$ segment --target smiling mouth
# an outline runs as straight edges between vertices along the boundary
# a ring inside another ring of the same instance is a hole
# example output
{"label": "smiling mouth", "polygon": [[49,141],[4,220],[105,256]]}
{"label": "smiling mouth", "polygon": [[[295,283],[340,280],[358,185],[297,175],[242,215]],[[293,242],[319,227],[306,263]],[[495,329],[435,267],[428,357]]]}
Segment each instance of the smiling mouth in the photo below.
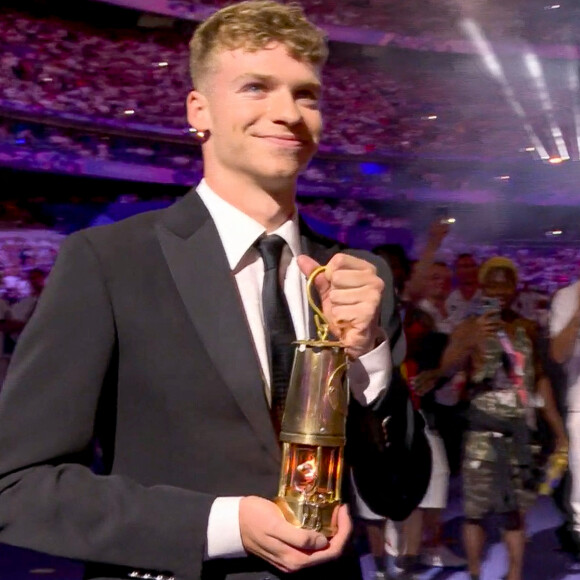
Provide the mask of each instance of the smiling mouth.
{"label": "smiling mouth", "polygon": [[260,137],[274,144],[285,147],[302,147],[306,145],[308,141],[291,136],[264,135]]}

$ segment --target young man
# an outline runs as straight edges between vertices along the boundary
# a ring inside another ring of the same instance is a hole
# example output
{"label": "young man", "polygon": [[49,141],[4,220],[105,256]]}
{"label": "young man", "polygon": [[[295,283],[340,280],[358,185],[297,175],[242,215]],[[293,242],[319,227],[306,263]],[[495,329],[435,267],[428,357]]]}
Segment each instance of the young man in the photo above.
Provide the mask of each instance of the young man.
{"label": "young man", "polygon": [[[289,525],[270,499],[276,494],[280,467],[280,450],[269,408],[275,394],[270,377],[276,367],[262,309],[262,291],[270,267],[263,244],[278,244],[279,275],[297,339],[309,336],[305,279],[320,262],[329,267],[316,283],[332,331],[343,340],[352,361],[348,376],[353,401],[365,406],[375,402],[387,388],[392,364],[402,358],[389,269],[368,254],[340,252],[337,246],[316,236],[301,223],[295,210],[296,178],[315,153],[321,134],[321,69],[327,53],[323,35],[295,8],[267,1],[239,3],[217,12],[198,28],[190,45],[194,89],[187,98],[188,118],[203,146],[204,179],[197,188],[168,210],[143,214],[117,224],[74,234],[65,242],[42,297],[18,345],[0,404],[0,541],[87,562],[86,578],[112,579],[171,575],[180,580],[235,578],[239,580],[282,577],[296,571],[296,578],[358,576],[357,558],[347,557],[351,521],[345,505],[338,512],[338,531],[332,539]],[[94,475],[89,469],[95,438],[103,449],[104,475]],[[405,416],[405,405],[391,411]]]}

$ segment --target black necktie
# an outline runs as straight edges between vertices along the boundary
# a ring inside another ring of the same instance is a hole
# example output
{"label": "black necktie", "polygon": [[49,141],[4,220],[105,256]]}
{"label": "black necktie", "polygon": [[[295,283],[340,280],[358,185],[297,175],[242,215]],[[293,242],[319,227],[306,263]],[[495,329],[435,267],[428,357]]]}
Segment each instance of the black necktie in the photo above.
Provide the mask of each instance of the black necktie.
{"label": "black necktie", "polygon": [[275,427],[279,432],[293,363],[294,349],[292,342],[296,340],[295,332],[288,304],[281,285],[279,270],[282,252],[286,243],[279,235],[262,236],[257,242],[256,246],[262,257],[264,264],[264,276],[262,294],[262,306],[264,317],[266,341],[270,365],[271,404],[272,418]]}

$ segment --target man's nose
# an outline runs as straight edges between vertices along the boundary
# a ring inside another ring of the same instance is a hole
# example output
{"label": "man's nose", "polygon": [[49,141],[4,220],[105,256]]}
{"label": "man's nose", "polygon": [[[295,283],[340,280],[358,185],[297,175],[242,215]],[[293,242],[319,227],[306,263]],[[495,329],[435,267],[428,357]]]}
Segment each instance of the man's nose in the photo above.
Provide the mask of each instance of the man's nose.
{"label": "man's nose", "polygon": [[275,122],[291,125],[295,125],[302,121],[302,114],[292,93],[288,90],[281,90],[273,94],[271,104],[270,111],[272,119]]}

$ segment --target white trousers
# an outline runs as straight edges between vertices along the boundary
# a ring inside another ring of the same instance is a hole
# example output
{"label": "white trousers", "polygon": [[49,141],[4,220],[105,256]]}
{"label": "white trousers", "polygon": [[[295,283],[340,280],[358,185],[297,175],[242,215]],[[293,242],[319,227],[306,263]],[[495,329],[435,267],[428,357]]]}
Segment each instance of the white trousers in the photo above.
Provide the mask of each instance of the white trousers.
{"label": "white trousers", "polygon": [[567,426],[569,441],[569,467],[571,478],[570,505],[573,515],[573,525],[576,532],[580,533],[580,412],[573,412],[568,412],[566,424]]}
{"label": "white trousers", "polygon": [[[449,478],[450,473],[444,444],[442,439],[438,434],[431,431],[426,426],[425,431],[431,449],[432,457],[432,468],[430,480],[426,493],[418,507],[421,508],[443,509],[447,506]],[[403,532],[403,522],[396,522],[388,521],[385,530],[385,547],[386,553],[392,556],[397,556],[405,552],[405,540]]]}
{"label": "white trousers", "polygon": [[419,506],[421,508],[437,508],[442,509],[446,507],[447,503],[449,479],[450,472],[446,452],[442,438],[437,434],[426,428],[425,431],[431,450],[432,456],[432,470],[428,488]]}

